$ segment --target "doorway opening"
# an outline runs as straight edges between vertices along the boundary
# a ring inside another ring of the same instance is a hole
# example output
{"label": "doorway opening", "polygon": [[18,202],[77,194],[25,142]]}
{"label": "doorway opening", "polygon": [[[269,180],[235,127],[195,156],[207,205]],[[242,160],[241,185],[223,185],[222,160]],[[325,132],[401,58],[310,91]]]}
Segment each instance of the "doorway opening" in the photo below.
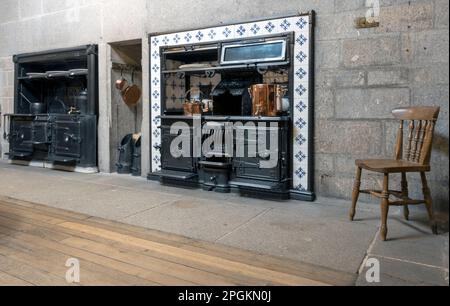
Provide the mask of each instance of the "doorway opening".
{"label": "doorway opening", "polygon": [[[133,135],[133,139],[137,141],[141,134],[143,115],[142,92],[142,40],[133,40],[131,41],[116,42],[110,44],[111,56],[111,100],[110,145],[110,166],[111,172],[117,172],[117,164],[119,163],[120,153],[118,149],[126,135]],[[133,156],[136,159],[141,157]]]}

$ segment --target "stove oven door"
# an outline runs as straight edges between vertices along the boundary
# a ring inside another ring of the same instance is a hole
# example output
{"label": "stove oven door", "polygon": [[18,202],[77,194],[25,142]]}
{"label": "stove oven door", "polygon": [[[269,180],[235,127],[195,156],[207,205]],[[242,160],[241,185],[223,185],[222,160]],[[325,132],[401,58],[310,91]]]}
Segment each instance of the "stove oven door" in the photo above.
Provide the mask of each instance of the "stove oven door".
{"label": "stove oven door", "polygon": [[[170,134],[170,127],[166,126],[163,126],[162,131],[162,139],[161,156],[162,169],[167,170],[179,171],[190,172],[195,172],[195,165],[194,160],[192,157],[176,157],[172,155],[171,150],[171,145],[175,138],[180,135],[174,135]],[[190,151],[191,156],[192,156],[192,138],[190,138],[191,148],[191,153]]]}
{"label": "stove oven door", "polygon": [[[258,140],[256,132],[252,128],[252,136],[250,137],[248,133],[236,135],[236,146],[240,146],[243,145],[244,153],[245,157],[235,157],[233,161],[233,166],[235,170],[235,174],[237,178],[252,179],[277,182],[281,180],[281,156],[280,143],[273,144],[277,148],[271,154],[276,154],[276,156],[271,156],[270,151],[260,151],[258,147]],[[274,166],[270,168],[264,167],[264,162],[267,162],[271,159],[276,161]],[[267,132],[266,144],[270,144],[270,133]],[[253,150],[257,151],[253,155],[249,152]],[[277,139],[280,142],[280,138]]]}
{"label": "stove oven door", "polygon": [[53,125],[53,133],[51,149],[50,159],[54,161],[67,162],[76,162],[80,160],[81,156],[81,121],[77,118],[56,118]]}
{"label": "stove oven door", "polygon": [[23,157],[28,157],[32,155],[34,150],[33,146],[32,133],[33,119],[26,117],[16,117],[12,116],[11,119],[9,141],[10,139],[10,158]]}
{"label": "stove oven door", "polygon": [[276,165],[275,167],[269,168],[265,168],[261,166],[261,162],[266,160],[260,157],[254,158],[236,158],[234,161],[234,166],[236,170],[236,175],[238,178],[257,179],[277,182],[281,179],[280,176],[280,166]]}
{"label": "stove oven door", "polygon": [[37,117],[33,123],[33,129],[32,133],[33,137],[33,144],[36,145],[45,144],[49,144],[51,140],[51,126],[48,121],[48,117]]}

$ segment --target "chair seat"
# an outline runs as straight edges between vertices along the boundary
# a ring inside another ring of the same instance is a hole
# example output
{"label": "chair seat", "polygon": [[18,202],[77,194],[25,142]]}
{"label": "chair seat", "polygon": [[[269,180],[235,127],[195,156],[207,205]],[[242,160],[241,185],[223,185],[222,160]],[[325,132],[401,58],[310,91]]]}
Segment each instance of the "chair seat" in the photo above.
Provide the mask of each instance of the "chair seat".
{"label": "chair seat", "polygon": [[382,173],[393,173],[416,172],[430,172],[430,166],[426,165],[422,165],[418,163],[415,163],[402,160],[386,159],[369,159],[367,160],[357,160],[356,165],[361,168],[367,170]]}

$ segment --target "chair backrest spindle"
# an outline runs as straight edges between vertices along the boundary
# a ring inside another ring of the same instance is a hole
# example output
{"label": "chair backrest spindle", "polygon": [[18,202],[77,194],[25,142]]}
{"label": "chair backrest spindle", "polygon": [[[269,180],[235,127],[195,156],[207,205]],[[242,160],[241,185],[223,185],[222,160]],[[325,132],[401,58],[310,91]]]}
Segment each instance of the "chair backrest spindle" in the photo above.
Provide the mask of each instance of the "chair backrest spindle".
{"label": "chair backrest spindle", "polygon": [[395,156],[396,160],[401,160],[403,157],[403,142],[404,124],[404,120],[401,120],[397,135],[397,140]]}
{"label": "chair backrest spindle", "polygon": [[410,124],[409,124],[408,143],[405,154],[405,159],[409,161],[412,156],[412,152],[411,152],[413,145],[413,136],[415,127],[414,120],[411,120]]}
{"label": "chair backrest spindle", "polygon": [[[428,165],[430,161],[435,124],[438,118],[440,111],[440,107],[414,107],[410,108],[395,109],[393,112],[394,117],[402,121],[397,136],[397,142],[395,155],[397,160],[404,160],[425,165]],[[404,155],[403,152],[403,141],[404,125],[405,121],[409,121],[407,143]]]}

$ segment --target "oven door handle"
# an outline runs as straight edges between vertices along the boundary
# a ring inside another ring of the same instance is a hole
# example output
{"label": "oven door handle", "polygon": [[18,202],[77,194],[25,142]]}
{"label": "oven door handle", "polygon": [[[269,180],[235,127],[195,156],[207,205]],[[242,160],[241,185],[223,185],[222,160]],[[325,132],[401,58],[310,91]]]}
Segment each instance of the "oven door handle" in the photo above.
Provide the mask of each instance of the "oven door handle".
{"label": "oven door handle", "polygon": [[70,141],[70,140],[74,140],[74,141],[79,143],[80,145],[82,141],[83,140],[79,137],[78,137],[74,134],[64,133],[65,139],[64,139],[66,143]]}
{"label": "oven door handle", "polygon": [[267,151],[263,152],[261,152],[258,154],[261,159],[265,160],[269,160],[271,156],[271,153]]}

